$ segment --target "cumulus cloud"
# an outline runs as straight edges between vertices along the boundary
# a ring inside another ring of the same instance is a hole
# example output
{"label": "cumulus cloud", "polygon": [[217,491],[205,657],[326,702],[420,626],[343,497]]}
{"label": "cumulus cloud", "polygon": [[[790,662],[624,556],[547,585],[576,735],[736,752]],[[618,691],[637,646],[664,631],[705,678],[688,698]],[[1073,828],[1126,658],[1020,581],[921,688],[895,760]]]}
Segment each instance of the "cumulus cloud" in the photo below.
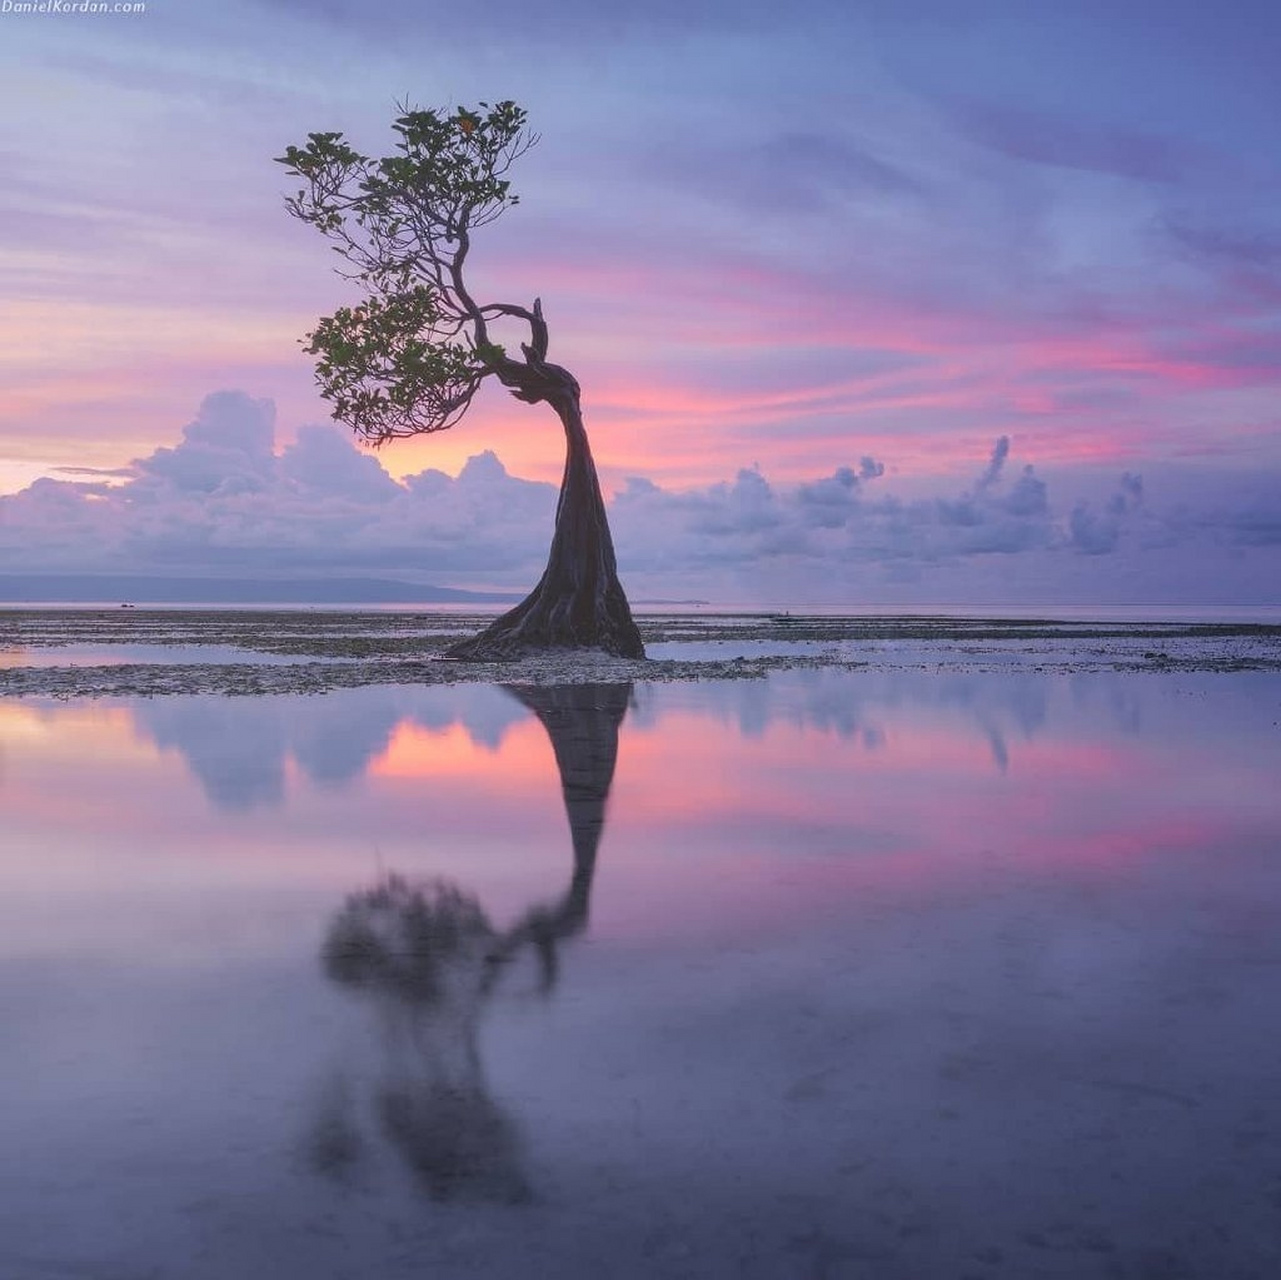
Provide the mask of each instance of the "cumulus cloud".
{"label": "cumulus cloud", "polygon": [[273,405],[235,391],[208,395],[174,447],[163,447],[134,463],[124,483],[110,485],[46,479],[0,501],[0,563],[6,572],[152,572],[265,576],[300,572],[390,573],[421,581],[530,574],[545,556],[556,496],[555,487],[511,477],[491,453],[472,459],[456,479],[431,470],[398,482],[376,458],[357,450],[346,433],[331,425],[304,426],[293,442],[277,450]]}
{"label": "cumulus cloud", "polygon": [[[1179,502],[1169,520],[1172,536],[1182,542],[1209,542],[1235,549],[1263,549],[1275,556],[1275,549],[1281,546],[1281,487],[1274,476],[1264,473],[1250,476],[1232,475],[1217,491],[1202,493],[1196,492]],[[1281,580],[1274,562],[1271,595],[1277,596],[1276,582]]]}
{"label": "cumulus cloud", "polygon": [[[456,477],[432,468],[398,481],[333,425],[308,426],[279,448],[272,405],[233,391],[208,396],[177,442],[133,463],[126,476],[77,481],[45,479],[0,500],[0,574],[111,573],[236,577],[371,576],[447,586],[527,589],[544,564],[555,507],[556,486],[514,478],[492,452],[472,457]],[[1124,472],[1108,492],[1055,505],[1048,484],[1031,464],[1017,464],[1011,438],[1001,435],[971,482],[949,492],[906,498],[886,490],[886,463],[866,454],[801,483],[776,484],[759,468],[743,468],[730,480],[694,488],[665,489],[643,475],[630,478],[610,506],[621,570],[634,598],[698,595],[722,599],[884,599],[914,593],[924,601],[962,598],[970,590],[1005,599],[1108,599],[1142,581],[1143,556],[1161,548],[1218,547],[1230,555],[1276,545],[1281,519],[1277,504],[1181,506],[1165,516],[1151,511],[1140,476]],[[1171,555],[1167,569],[1176,576],[1189,558]],[[1194,580],[1175,592],[1195,599]],[[1125,562],[1124,576],[1105,567]]]}
{"label": "cumulus cloud", "polygon": [[162,447],[138,463],[140,491],[171,489],[181,492],[209,494],[261,491],[269,483],[274,466],[274,407],[269,401],[255,400],[236,392],[218,392],[206,397],[195,420],[182,429],[182,442],[174,448]]}
{"label": "cumulus cloud", "polygon": [[284,480],[313,493],[347,500],[377,504],[392,501],[402,491],[376,459],[357,451],[330,426],[308,425],[300,429],[295,443],[279,460],[278,472]]}
{"label": "cumulus cloud", "polygon": [[1109,553],[1116,549],[1129,516],[1138,510],[1143,500],[1142,478],[1127,472],[1121,476],[1117,490],[1108,498],[1102,510],[1096,512],[1085,502],[1079,502],[1073,507],[1069,521],[1070,542],[1075,549],[1087,555],[1099,555]]}
{"label": "cumulus cloud", "polygon": [[978,481],[976,487],[980,491],[984,491],[997,482],[1009,454],[1010,442],[1008,436],[1001,436],[996,442],[988,464]]}
{"label": "cumulus cloud", "polygon": [[896,561],[928,566],[968,557],[1048,548],[1065,541],[1051,516],[1045,484],[1028,465],[1011,485],[1000,476],[1011,446],[1007,437],[1001,437],[974,485],[956,495],[908,501],[874,492],[870,484],[884,475],[884,464],[865,456],[857,469],[843,465],[824,478],[777,490],[757,471],[741,471],[734,483],[668,493],[646,480],[632,480],[616,500],[614,514],[617,538],[640,568],[675,564],[743,566],[758,570],[770,562],[838,574],[852,566],[887,566]]}

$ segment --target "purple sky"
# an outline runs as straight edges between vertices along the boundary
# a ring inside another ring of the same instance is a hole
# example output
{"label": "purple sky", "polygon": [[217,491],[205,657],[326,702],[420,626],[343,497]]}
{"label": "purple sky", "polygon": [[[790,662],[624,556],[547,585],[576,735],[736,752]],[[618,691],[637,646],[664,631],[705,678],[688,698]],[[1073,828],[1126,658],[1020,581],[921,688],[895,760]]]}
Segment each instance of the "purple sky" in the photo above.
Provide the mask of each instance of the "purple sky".
{"label": "purple sky", "polygon": [[459,585],[528,587],[545,553],[561,447],[553,418],[488,391],[454,432],[363,455],[326,421],[296,339],[346,296],[323,241],[282,212],[287,178],[269,159],[313,129],[343,129],[368,151],[383,147],[396,98],[432,105],[517,98],[543,139],[516,174],[523,201],[475,247],[477,290],[497,300],[544,299],[556,357],[578,374],[628,586],[637,594],[703,594],[724,599],[1278,602],[1281,578],[1281,12],[1274,4],[1077,0],[1067,4],[819,1],[800,10],[727,0],[651,3],[629,16],[583,0],[446,7],[414,0],[257,0],[215,4],[150,0],[145,14],[0,13],[5,311],[0,319],[0,572],[369,573]]}

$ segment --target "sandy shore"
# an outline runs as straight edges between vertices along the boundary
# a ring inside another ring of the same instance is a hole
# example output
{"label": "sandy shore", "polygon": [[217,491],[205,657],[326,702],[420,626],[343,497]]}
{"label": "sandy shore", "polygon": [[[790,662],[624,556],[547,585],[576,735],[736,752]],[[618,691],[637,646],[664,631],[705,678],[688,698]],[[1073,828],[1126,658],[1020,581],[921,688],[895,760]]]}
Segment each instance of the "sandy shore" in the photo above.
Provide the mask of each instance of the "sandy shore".
{"label": "sandy shore", "polygon": [[519,683],[538,684],[762,678],[772,670],[803,668],[998,671],[1210,671],[1281,670],[1281,627],[1267,624],[1101,623],[910,616],[869,618],[752,614],[649,615],[638,620],[651,658],[641,661],[616,659],[591,651],[560,651],[506,663],[459,663],[442,657],[453,640],[482,628],[489,618],[467,613],[375,613],[323,611],[32,610],[0,611],[0,695],[70,698],[215,692],[232,695],[294,693],[383,684]]}

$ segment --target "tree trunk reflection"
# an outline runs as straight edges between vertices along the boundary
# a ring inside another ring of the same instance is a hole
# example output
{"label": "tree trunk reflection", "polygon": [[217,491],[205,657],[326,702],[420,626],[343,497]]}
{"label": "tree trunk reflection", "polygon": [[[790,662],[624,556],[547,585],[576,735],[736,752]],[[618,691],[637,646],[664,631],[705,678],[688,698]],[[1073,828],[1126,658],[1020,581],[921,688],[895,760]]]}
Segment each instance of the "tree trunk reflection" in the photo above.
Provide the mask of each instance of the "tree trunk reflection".
{"label": "tree trunk reflection", "polygon": [[[372,1100],[380,1129],[432,1198],[519,1202],[530,1195],[517,1126],[488,1089],[479,1044],[481,1017],[509,965],[528,948],[537,958],[543,991],[551,990],[559,974],[559,945],[585,928],[598,849],[617,758],[618,732],[631,698],[630,684],[543,687],[505,685],[546,727],[557,763],[572,840],[573,862],[568,886],[557,898],[531,906],[510,928],[496,930],[476,898],[441,880],[415,884],[391,874],[372,888],[351,895],[332,920],[322,947],[322,963],[330,980],[369,996],[379,1020],[382,1077]],[[342,1079],[334,1081],[315,1118],[310,1146],[313,1163],[322,1172],[339,1176],[360,1157],[363,1148],[351,1086]]]}

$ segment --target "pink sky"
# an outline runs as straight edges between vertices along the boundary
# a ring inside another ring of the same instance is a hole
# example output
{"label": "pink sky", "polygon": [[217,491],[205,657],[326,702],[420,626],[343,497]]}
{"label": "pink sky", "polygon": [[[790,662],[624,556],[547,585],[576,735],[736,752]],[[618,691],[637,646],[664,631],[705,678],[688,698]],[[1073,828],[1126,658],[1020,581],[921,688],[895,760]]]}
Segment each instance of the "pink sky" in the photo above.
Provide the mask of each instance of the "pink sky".
{"label": "pink sky", "polygon": [[[480,43],[464,23],[426,22],[412,4],[245,0],[215,11],[73,18],[0,17],[8,178],[0,262],[8,297],[0,323],[0,496],[87,466],[138,477],[137,462],[177,444],[207,393],[234,389],[275,403],[274,451],[326,416],[298,338],[346,296],[324,243],[282,211],[288,180],[270,158],[314,128],[341,128],[371,151],[386,142],[392,100],[516,96],[544,137],[515,175],[524,199],[475,249],[473,286],[486,298],[546,304],[555,357],[577,373],[602,477],[612,494],[640,476],[672,494],[702,492],[755,467],[776,487],[803,486],[871,456],[884,468],[883,496],[948,498],[980,474],[1000,438],[1050,486],[1064,541],[1079,503],[1104,504],[1123,472],[1143,475],[1146,506],[1166,529],[1215,527],[1190,558],[1184,597],[1219,578],[1212,553],[1250,560],[1236,588],[1250,598],[1275,598],[1281,488],[1281,172],[1271,140],[1281,102],[1264,48],[1278,21],[1266,5],[1238,30],[1193,7],[1135,3],[1122,15],[1091,2],[1032,19],[1022,5],[993,3],[959,26],[949,5],[924,3],[911,19],[871,5],[818,4],[801,27],[766,7],[736,6],[732,32],[714,3],[611,22],[568,1],[537,30],[508,13]],[[514,476],[553,483],[562,465],[555,422],[488,389],[454,432],[390,447],[377,460],[398,481],[432,467],[456,476],[470,456],[492,449]],[[0,573],[21,571],[31,548],[24,507],[9,504]],[[1090,589],[1067,561],[1050,571],[1050,595]]]}

